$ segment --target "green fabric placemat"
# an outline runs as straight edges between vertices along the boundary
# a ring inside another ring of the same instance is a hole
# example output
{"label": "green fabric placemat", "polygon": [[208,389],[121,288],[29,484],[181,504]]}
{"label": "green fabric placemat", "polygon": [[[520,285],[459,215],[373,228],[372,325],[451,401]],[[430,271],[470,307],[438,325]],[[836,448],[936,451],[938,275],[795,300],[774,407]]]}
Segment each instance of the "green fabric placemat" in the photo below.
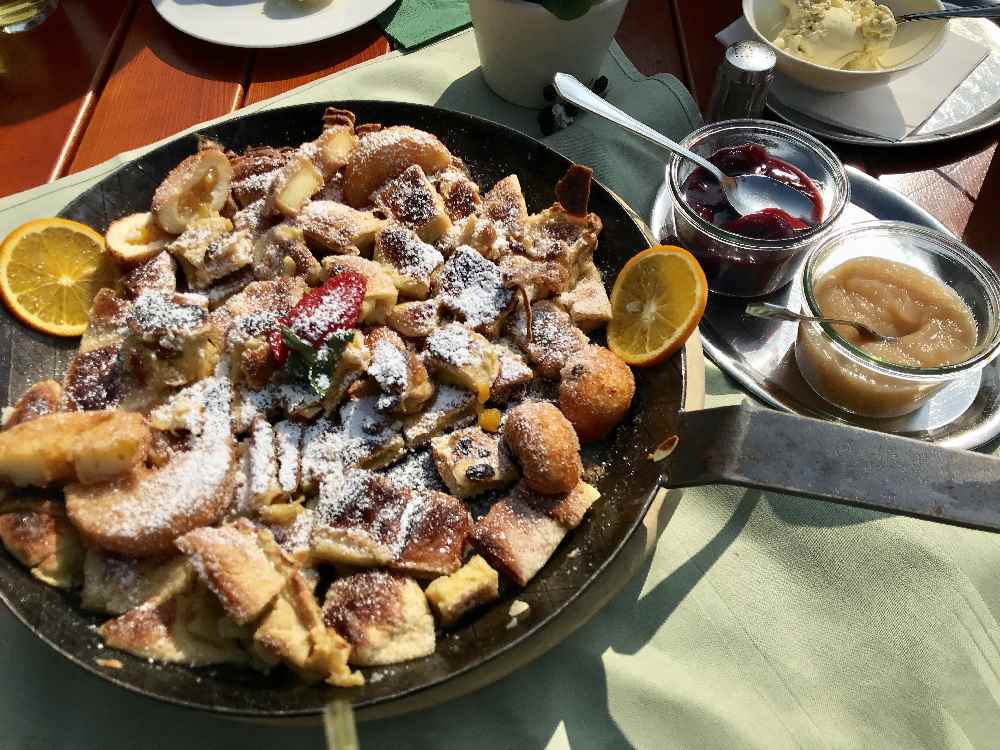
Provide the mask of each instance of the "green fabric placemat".
{"label": "green fabric placemat", "polygon": [[458,30],[471,23],[468,0],[402,0],[378,16],[376,21],[387,35],[403,48],[409,50]]}
{"label": "green fabric placemat", "polygon": [[[715,487],[687,492],[641,573],[587,625],[533,664],[476,693],[426,711],[359,727],[363,748],[762,748],[996,748],[1000,741],[1000,537],[774,494]],[[0,613],[0,748],[16,750],[59,748],[143,749],[208,748],[322,748],[321,729],[254,727],[166,706],[121,691],[76,668],[33,638],[5,612]],[[254,108],[340,98],[384,98],[437,104],[484,115],[537,135],[533,112],[502,103],[483,86],[470,31],[406,56],[394,54],[309,85]],[[547,141],[569,155],[597,166],[599,177],[645,215],[662,175],[662,156],[650,147],[586,117]],[[698,124],[691,99],[673,78],[642,79],[616,48],[605,67],[612,101],[677,138]],[[21,221],[55,213],[70,199],[130,157],[126,155],[77,176],[0,201],[0,236]],[[708,406],[734,402],[744,397],[715,367],[707,367]]]}

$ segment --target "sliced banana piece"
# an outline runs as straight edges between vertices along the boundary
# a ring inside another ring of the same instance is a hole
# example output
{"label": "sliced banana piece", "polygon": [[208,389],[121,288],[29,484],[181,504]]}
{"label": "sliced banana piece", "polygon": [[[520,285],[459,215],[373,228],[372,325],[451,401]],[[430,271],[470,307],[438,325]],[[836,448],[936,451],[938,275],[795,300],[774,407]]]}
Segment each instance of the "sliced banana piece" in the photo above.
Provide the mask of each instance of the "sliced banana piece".
{"label": "sliced banana piece", "polygon": [[290,159],[286,165],[279,170],[272,183],[267,205],[271,208],[270,213],[280,213],[293,219],[311,197],[323,188],[324,182],[323,174],[309,158],[299,154]]}
{"label": "sliced banana piece", "polygon": [[228,158],[220,149],[208,148],[187,158],[171,171],[154,193],[151,208],[157,222],[162,229],[172,234],[180,234],[193,221],[219,212],[224,206],[229,195],[233,170]]}
{"label": "sliced banana piece", "polygon": [[354,132],[353,127],[329,127],[315,140],[305,145],[306,153],[322,171],[326,179],[330,178],[346,165],[352,153],[357,146],[358,139]]}
{"label": "sliced banana piece", "polygon": [[144,212],[129,215],[112,222],[106,233],[106,243],[108,251],[126,268],[133,268],[151,259],[164,249],[173,238],[160,227],[151,212]]}

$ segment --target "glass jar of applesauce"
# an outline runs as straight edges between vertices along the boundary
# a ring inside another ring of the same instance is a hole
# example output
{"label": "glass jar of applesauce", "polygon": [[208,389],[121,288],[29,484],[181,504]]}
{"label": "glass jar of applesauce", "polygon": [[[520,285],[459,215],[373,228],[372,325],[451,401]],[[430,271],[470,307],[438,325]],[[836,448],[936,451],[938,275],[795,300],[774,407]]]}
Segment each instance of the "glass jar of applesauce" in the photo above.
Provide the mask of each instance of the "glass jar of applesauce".
{"label": "glass jar of applesauce", "polygon": [[805,380],[824,399],[849,412],[868,417],[896,417],[913,411],[944,386],[985,366],[1000,352],[1000,278],[978,255],[953,238],[938,231],[907,223],[872,221],[851,226],[833,234],[811,253],[802,269],[803,314],[856,319],[882,334],[897,337],[895,342],[881,343],[865,338],[852,327],[808,322],[800,323],[795,349],[796,361]]}

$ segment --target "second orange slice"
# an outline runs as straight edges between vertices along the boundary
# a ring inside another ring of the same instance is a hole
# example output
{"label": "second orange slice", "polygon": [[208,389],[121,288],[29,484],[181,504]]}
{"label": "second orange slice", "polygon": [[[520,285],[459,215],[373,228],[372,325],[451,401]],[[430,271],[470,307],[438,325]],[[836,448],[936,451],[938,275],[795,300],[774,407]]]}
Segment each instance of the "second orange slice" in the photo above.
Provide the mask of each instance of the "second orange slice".
{"label": "second orange slice", "polygon": [[707,301],[708,287],[704,273],[697,261],[687,250],[672,246],[657,246],[640,252],[628,261],[617,277],[611,294],[612,318],[607,330],[608,347],[629,365],[647,366],[659,363],[678,350],[696,328],[704,312]]}

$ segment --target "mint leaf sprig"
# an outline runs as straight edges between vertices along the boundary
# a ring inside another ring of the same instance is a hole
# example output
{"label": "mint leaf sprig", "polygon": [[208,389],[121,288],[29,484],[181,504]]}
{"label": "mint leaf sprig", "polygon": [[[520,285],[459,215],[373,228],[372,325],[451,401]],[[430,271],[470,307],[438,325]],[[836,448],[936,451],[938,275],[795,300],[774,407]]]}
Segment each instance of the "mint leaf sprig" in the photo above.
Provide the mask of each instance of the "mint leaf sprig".
{"label": "mint leaf sprig", "polygon": [[333,331],[318,350],[298,336],[288,326],[280,326],[282,338],[290,353],[283,369],[289,379],[307,383],[321,399],[325,396],[331,385],[331,373],[348,344],[353,338],[355,333],[354,329],[342,329]]}

